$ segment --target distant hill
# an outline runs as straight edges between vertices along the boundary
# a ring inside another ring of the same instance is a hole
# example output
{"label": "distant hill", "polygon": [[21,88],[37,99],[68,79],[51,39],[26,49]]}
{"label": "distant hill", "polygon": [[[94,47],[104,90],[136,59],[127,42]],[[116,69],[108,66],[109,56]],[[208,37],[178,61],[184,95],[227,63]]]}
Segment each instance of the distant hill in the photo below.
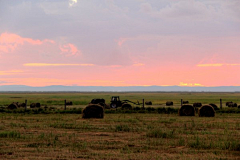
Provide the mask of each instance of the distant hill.
{"label": "distant hill", "polygon": [[57,85],[41,87],[34,87],[22,85],[7,85],[3,86],[0,86],[0,92],[12,92],[10,91],[17,92],[240,92],[240,86],[229,86],[209,87],[195,87],[175,86],[130,86],[124,87],[104,86],[65,86]]}

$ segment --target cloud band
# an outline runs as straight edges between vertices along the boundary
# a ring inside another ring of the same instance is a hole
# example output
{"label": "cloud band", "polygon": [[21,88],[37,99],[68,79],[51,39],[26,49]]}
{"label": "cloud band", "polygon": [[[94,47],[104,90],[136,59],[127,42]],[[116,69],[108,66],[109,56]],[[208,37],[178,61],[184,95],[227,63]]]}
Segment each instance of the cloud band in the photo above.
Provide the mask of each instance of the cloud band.
{"label": "cloud band", "polygon": [[94,66],[94,64],[59,64],[45,63],[27,63],[22,65],[25,65],[23,66],[37,67],[54,66]]}

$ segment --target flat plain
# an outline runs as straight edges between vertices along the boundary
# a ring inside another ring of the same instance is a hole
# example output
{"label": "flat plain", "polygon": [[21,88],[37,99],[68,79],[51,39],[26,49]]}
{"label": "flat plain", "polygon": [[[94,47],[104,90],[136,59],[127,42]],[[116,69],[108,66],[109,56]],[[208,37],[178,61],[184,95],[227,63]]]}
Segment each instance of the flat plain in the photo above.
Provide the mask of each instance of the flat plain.
{"label": "flat plain", "polygon": [[[0,115],[0,159],[114,159],[118,160],[123,159],[240,159],[240,113],[228,113],[216,112],[216,117],[199,117],[196,115],[192,117],[180,117],[177,113],[167,114],[153,112],[141,113],[129,112],[125,113],[115,112],[106,112],[104,119],[82,119],[81,114],[41,113],[37,114],[20,112],[12,113],[1,112]],[[38,102],[49,107],[55,107],[57,111],[63,109],[63,100],[66,99],[73,102],[72,108],[81,108],[85,106],[94,98],[104,98],[108,104],[112,95],[119,95],[121,99],[127,99],[135,102],[144,99],[148,101],[152,101],[155,108],[164,107],[165,102],[169,100],[174,102],[173,108],[179,108],[181,99],[188,100],[192,103],[195,102],[202,102],[203,104],[216,103],[219,107],[219,99],[223,98],[223,109],[227,109],[224,103],[227,101],[232,101],[238,103],[239,99],[240,93],[0,93],[0,106],[3,108],[12,102],[23,102],[26,98],[29,104],[33,102]],[[236,108],[235,111],[240,110]]]}
{"label": "flat plain", "polygon": [[132,93],[126,92],[128,93],[118,92],[88,92],[90,93],[85,92],[81,93],[77,92],[66,93],[54,92],[56,93],[44,92],[30,92],[26,93],[22,92],[18,93],[10,93],[6,92],[4,93],[0,93],[0,106],[6,106],[13,102],[24,102],[27,98],[28,104],[33,103],[39,102],[43,105],[54,106],[58,105],[59,106],[64,105],[64,100],[72,101],[75,106],[82,105],[86,105],[94,98],[102,98],[106,100],[106,103],[110,103],[111,96],[120,96],[120,99],[123,100],[127,99],[132,101],[137,103],[137,101],[142,102],[142,98],[146,101],[151,101],[156,106],[161,105],[165,105],[166,101],[173,101],[174,104],[179,106],[182,100],[180,99],[187,100],[191,103],[197,102],[201,102],[203,104],[215,103],[219,106],[220,100],[222,98],[223,104],[228,101],[232,101],[236,103],[240,104],[240,93],[211,93],[203,92],[199,93],[183,92],[178,93],[172,92],[174,93],[156,92],[151,93],[145,92],[142,93],[138,92]]}

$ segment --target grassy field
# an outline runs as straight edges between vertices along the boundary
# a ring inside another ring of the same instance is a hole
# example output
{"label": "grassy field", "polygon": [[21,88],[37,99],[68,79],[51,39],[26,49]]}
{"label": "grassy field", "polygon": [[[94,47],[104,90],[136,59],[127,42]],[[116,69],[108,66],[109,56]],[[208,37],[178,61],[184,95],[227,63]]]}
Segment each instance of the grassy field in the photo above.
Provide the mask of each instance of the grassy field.
{"label": "grassy field", "polygon": [[180,117],[176,114],[106,114],[104,119],[82,119],[80,114],[42,114],[38,115],[28,114],[0,114],[0,159],[78,159],[167,159],[240,159],[240,116],[237,114],[226,114],[218,115],[213,118],[191,117]]}
{"label": "grassy field", "polygon": [[[119,95],[121,99],[128,99],[132,101],[139,101],[143,98],[148,101],[152,101],[154,105],[157,108],[154,112],[148,111],[140,113],[132,112],[125,113],[118,109],[118,112],[107,110],[104,119],[82,119],[80,112],[60,112],[47,112],[22,112],[10,113],[0,112],[0,159],[114,159],[118,160],[123,159],[240,159],[240,114],[217,112],[215,117],[207,118],[195,116],[193,117],[181,117],[176,113],[177,109],[180,105],[180,99],[189,100],[190,103],[197,102],[202,102],[203,104],[216,103],[219,107],[219,99],[222,98],[224,103],[229,100],[238,103],[239,93],[0,93],[0,106],[5,107],[12,102],[23,102],[28,98],[28,103],[39,102],[50,107],[55,106],[63,109],[63,100],[66,99],[74,103],[73,108],[81,108],[85,106],[94,98],[103,98],[110,102],[111,95]],[[164,105],[167,100],[173,100],[175,109],[169,110],[173,112],[162,112],[162,108],[158,108]],[[226,110],[227,108],[223,105]]]}
{"label": "grassy field", "polygon": [[153,104],[157,106],[160,105],[165,105],[166,101],[173,101],[176,106],[180,106],[181,99],[187,100],[191,103],[198,102],[205,104],[214,103],[219,106],[220,102],[220,97],[222,100],[225,107],[225,102],[230,101],[240,104],[240,93],[188,93],[190,92],[184,93],[128,93],[115,93],[109,92],[111,93],[0,93],[0,106],[6,106],[13,102],[25,102],[25,98],[28,100],[28,104],[33,103],[39,102],[43,105],[51,106],[56,105],[64,105],[64,100],[71,101],[77,106],[86,105],[94,98],[104,98],[106,101],[106,103],[110,103],[111,96],[120,96],[120,99],[123,100],[127,99],[136,102],[138,101],[142,103],[142,99],[145,99],[145,101],[152,101]]}

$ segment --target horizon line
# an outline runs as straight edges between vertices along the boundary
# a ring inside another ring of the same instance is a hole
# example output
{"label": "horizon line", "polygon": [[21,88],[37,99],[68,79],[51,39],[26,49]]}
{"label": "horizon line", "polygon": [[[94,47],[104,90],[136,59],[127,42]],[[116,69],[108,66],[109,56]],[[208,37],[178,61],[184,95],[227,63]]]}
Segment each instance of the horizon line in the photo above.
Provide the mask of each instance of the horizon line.
{"label": "horizon line", "polygon": [[198,87],[202,88],[207,87],[240,87],[240,85],[238,86],[231,85],[227,86],[226,85],[224,86],[193,86],[189,85],[191,86],[183,85],[139,85],[123,86],[90,86],[92,85],[87,86],[83,85],[84,86],[76,85],[52,85],[42,86],[38,86],[22,85],[0,85],[0,87],[3,86],[19,86],[34,87],[48,87],[55,86],[70,87],[154,87],[152,86],[161,87]]}

